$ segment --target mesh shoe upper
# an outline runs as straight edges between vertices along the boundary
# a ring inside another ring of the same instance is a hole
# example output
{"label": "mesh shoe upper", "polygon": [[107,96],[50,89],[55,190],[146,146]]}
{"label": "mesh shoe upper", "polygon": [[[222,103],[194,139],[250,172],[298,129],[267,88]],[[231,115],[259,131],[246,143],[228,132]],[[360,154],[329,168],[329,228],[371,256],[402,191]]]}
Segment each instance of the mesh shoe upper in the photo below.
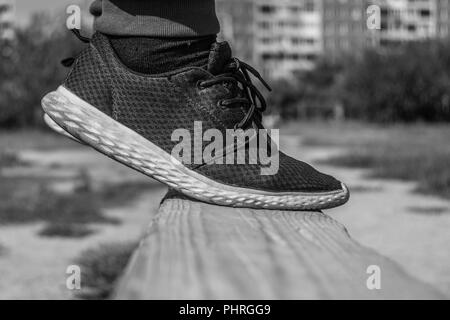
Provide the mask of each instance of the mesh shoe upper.
{"label": "mesh shoe upper", "polygon": [[232,165],[222,164],[210,164],[199,167],[195,170],[216,181],[239,187],[244,186],[248,188],[277,192],[324,192],[337,190],[341,189],[341,182],[328,175],[322,174],[306,163],[297,160],[280,152],[279,167],[277,174],[273,175],[261,175],[260,165],[244,164],[236,164]]}
{"label": "mesh shoe upper", "polygon": [[[110,46],[109,41],[104,35],[97,33],[93,38],[90,45],[78,58],[64,85],[68,89],[81,98],[124,125],[138,133],[170,154],[179,141],[171,141],[173,131],[181,128],[189,130],[193,137],[194,121],[202,121],[202,130],[217,129],[224,133],[226,129],[231,129],[245,117],[250,106],[244,104],[229,108],[220,105],[220,100],[244,96],[238,87],[224,83],[219,83],[206,87],[199,85],[202,81],[214,79],[231,59],[231,51],[226,43],[216,44],[211,50],[209,67],[205,68],[192,67],[165,74],[155,75],[140,74],[127,69],[119,60]],[[329,176],[320,173],[306,164],[280,153],[278,174],[268,176],[261,175],[260,165],[246,165],[205,164],[201,165],[185,164],[190,168],[201,174],[221,183],[246,188],[277,192],[320,192],[341,190],[340,182]]]}
{"label": "mesh shoe upper", "polygon": [[109,75],[108,70],[97,49],[92,45],[83,51],[76,60],[75,64],[65,80],[64,86],[78,95],[79,97],[93,105],[106,114],[111,115],[112,101],[110,86],[108,84]]}

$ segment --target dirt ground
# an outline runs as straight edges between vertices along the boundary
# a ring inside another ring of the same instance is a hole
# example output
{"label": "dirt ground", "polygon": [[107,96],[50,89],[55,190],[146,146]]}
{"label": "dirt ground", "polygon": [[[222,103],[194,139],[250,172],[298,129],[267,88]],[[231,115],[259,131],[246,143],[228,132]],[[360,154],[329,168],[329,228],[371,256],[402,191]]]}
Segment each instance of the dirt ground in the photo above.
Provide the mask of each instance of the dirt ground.
{"label": "dirt ground", "polygon": [[450,231],[450,202],[431,196],[426,196],[412,192],[415,187],[415,183],[407,183],[394,180],[381,180],[367,178],[367,171],[361,170],[339,168],[317,164],[318,160],[322,160],[346,151],[341,149],[326,147],[306,147],[300,145],[298,136],[284,137],[282,145],[288,154],[313,162],[315,167],[344,181],[350,187],[351,195],[349,203],[344,206],[325,212],[346,226],[351,236],[360,243],[375,250],[397,262],[412,276],[430,284],[450,298]]}
{"label": "dirt ground", "polygon": [[[161,185],[148,193],[144,193],[127,206],[104,210],[105,216],[119,219],[121,223],[117,225],[108,225],[104,224],[90,225],[96,232],[92,235],[81,239],[61,238],[54,237],[46,238],[38,235],[39,230],[43,227],[43,223],[20,225],[0,226],[0,243],[3,247],[0,257],[0,299],[70,299],[74,298],[74,292],[66,288],[66,270],[83,251],[94,248],[102,244],[117,243],[139,240],[146,227],[157,210],[161,199],[166,192],[166,188]],[[143,176],[87,148],[54,151],[38,151],[26,150],[21,153],[21,158],[33,163],[33,167],[7,170],[3,173],[10,176],[47,176],[66,178],[76,174],[82,168],[87,169],[95,184],[110,183],[148,179]],[[61,179],[57,188],[70,188],[70,179]]]}
{"label": "dirt ground", "polygon": [[[346,182],[352,192],[351,200],[347,205],[325,212],[345,225],[354,239],[399,263],[409,274],[430,284],[450,297],[450,202],[436,198],[412,193],[415,184],[395,181],[368,179],[364,170],[351,170],[319,165],[315,165],[320,169],[337,177]],[[10,226],[0,226],[0,299],[73,299],[73,291],[68,290],[65,285],[67,268],[82,251],[96,247],[100,244],[138,239],[155,213],[166,188],[161,186],[153,190],[146,192],[128,206],[106,210],[107,216],[119,218],[123,222],[119,225],[94,225],[97,231],[94,235],[81,239],[44,238],[37,235],[42,223]],[[65,150],[22,150],[21,158],[33,162],[33,166],[26,169],[5,171],[5,174],[12,176],[49,175],[65,177],[75,174],[81,167],[87,168],[95,183],[101,184],[107,181],[122,181],[126,179],[148,179],[118,164],[87,148],[77,148]],[[287,136],[282,141],[282,149],[292,156],[314,162],[319,159],[323,159],[344,151],[334,148],[300,146],[298,136]],[[60,188],[71,187],[60,184]]]}

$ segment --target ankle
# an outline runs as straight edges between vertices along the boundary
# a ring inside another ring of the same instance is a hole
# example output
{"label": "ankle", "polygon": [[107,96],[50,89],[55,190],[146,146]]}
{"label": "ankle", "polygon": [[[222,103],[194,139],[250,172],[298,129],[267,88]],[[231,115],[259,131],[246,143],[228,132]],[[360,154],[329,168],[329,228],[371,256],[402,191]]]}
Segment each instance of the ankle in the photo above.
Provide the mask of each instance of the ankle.
{"label": "ankle", "polygon": [[210,50],[212,45],[216,40],[216,35],[191,38],[167,38],[145,37],[131,37],[109,36],[108,37],[113,48],[118,56],[127,67],[135,71],[148,74],[158,74],[168,72],[186,67],[193,67],[191,66],[201,67],[207,65]]}

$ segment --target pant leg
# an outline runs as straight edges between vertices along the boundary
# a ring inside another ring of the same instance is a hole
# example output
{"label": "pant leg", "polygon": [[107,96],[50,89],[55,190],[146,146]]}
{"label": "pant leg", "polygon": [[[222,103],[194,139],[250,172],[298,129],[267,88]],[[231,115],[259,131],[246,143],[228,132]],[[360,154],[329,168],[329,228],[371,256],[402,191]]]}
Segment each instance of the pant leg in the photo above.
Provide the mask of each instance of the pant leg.
{"label": "pant leg", "polygon": [[90,9],[91,13],[95,16],[94,30],[110,35],[125,36],[132,36],[169,37],[173,38],[178,37],[194,37],[210,35],[214,35],[221,31],[215,10],[215,0],[103,0],[95,0]]}

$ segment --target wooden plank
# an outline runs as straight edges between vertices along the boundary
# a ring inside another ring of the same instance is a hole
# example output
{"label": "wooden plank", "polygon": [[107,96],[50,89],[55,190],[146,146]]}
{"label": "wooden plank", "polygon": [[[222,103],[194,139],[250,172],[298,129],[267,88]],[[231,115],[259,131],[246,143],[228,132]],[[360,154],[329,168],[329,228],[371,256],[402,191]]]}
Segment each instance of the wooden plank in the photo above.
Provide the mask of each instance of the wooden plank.
{"label": "wooden plank", "polygon": [[[352,240],[343,226],[323,213],[240,209],[215,206],[197,202],[173,195],[162,203],[159,214],[151,223],[147,233],[118,286],[116,299],[354,299],[413,299],[442,298],[435,290],[408,275],[395,263]],[[380,266],[381,290],[368,290],[366,283],[368,277],[367,268],[372,265]]]}

